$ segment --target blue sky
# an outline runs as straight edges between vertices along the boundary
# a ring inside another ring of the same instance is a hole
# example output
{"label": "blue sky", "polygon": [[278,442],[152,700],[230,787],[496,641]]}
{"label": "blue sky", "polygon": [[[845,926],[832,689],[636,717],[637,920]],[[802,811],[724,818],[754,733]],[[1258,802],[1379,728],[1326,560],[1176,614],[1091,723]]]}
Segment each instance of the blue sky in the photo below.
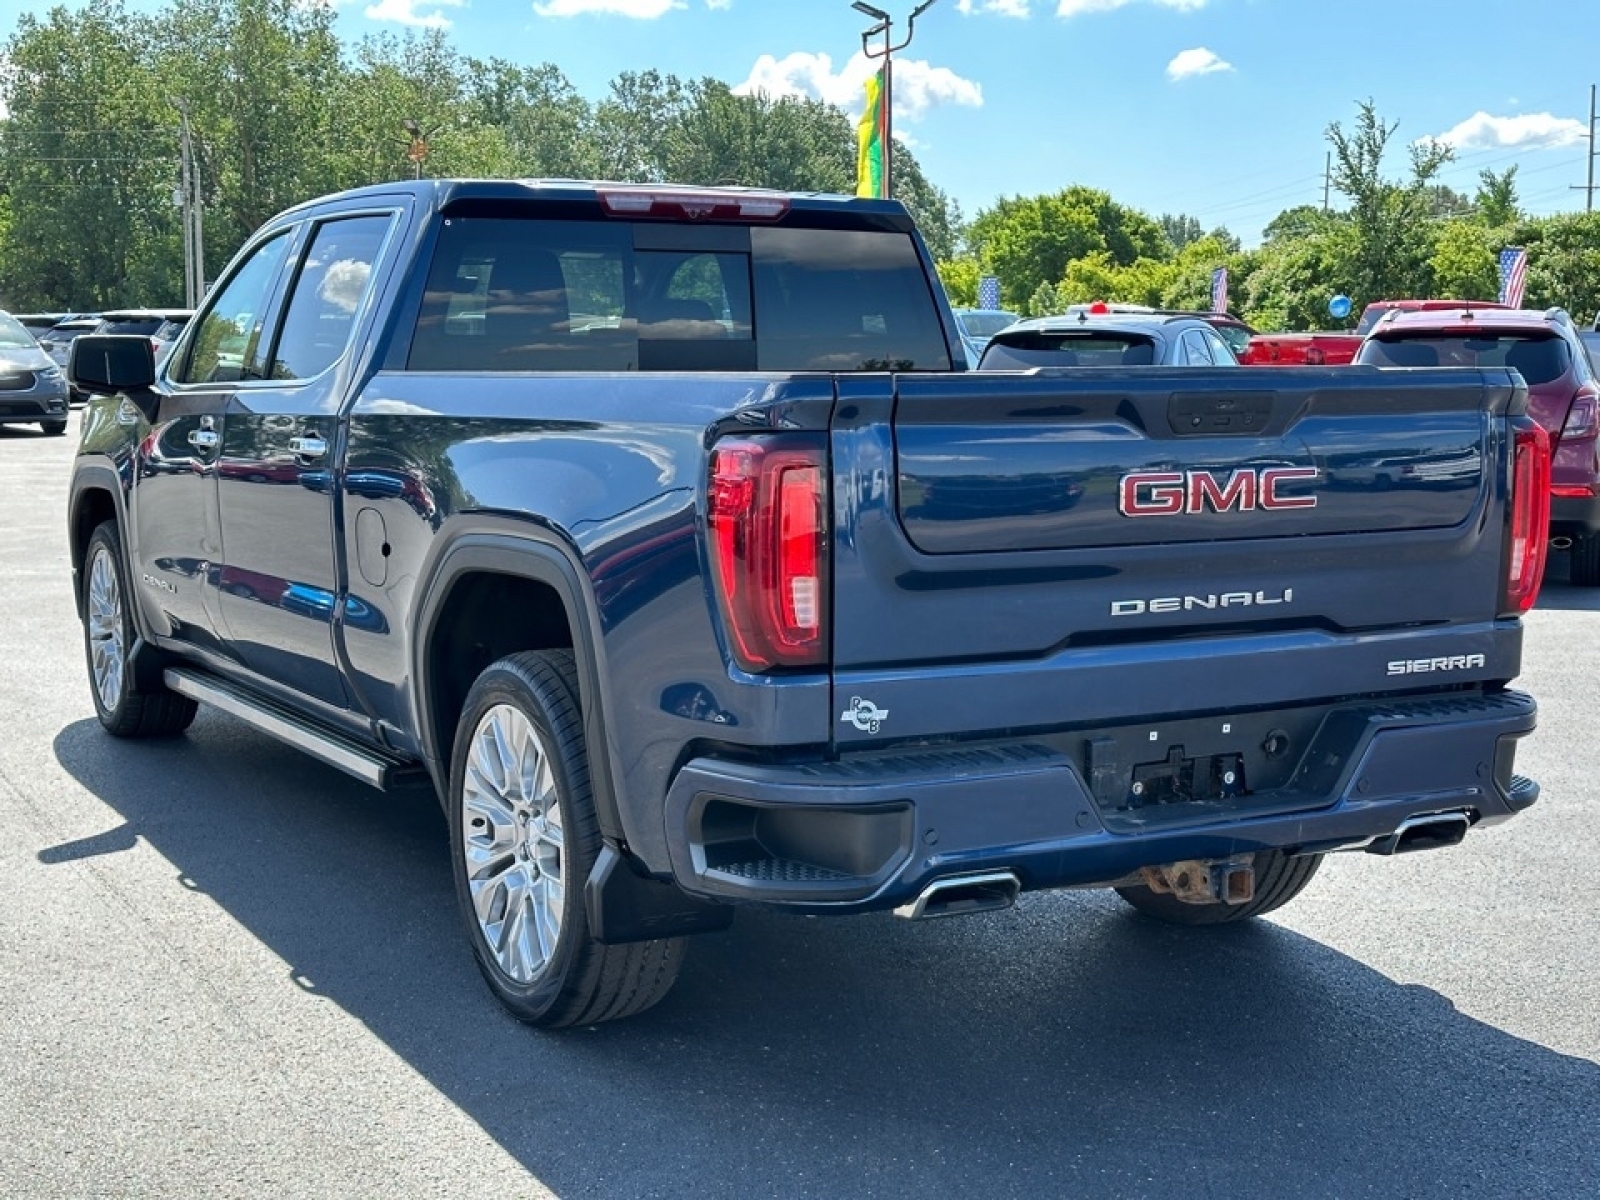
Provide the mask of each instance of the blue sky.
{"label": "blue sky", "polygon": [[[939,0],[919,19],[913,44],[896,58],[895,119],[930,177],[973,215],[1001,195],[1033,194],[1086,183],[1148,213],[1182,212],[1230,229],[1253,245],[1262,226],[1286,206],[1322,202],[1327,124],[1353,125],[1358,100],[1371,98],[1385,120],[1398,123],[1388,173],[1405,171],[1405,143],[1427,136],[1449,139],[1459,154],[1443,181],[1470,194],[1480,171],[1516,165],[1523,208],[1541,214],[1583,208],[1590,83],[1600,81],[1600,38],[1579,13],[1594,0],[1454,0],[1012,0]],[[686,77],[713,76],[739,88],[808,94],[859,112],[864,63],[858,55],[867,21],[843,0],[338,0],[338,28],[348,41],[378,31],[440,25],[462,53],[555,64],[592,100],[622,71],[652,68]],[[0,0],[0,30],[10,31],[28,0]],[[901,22],[914,0],[875,0]]]}

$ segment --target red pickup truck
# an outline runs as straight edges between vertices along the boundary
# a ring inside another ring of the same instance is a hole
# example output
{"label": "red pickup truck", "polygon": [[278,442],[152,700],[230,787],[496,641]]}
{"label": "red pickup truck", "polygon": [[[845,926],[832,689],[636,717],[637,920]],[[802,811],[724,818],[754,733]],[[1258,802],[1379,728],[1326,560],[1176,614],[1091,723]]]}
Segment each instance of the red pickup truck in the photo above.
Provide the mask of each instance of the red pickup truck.
{"label": "red pickup truck", "polygon": [[1495,302],[1440,299],[1400,299],[1374,301],[1366,306],[1354,331],[1319,331],[1296,333],[1263,333],[1252,336],[1239,360],[1245,365],[1343,365],[1353,361],[1363,340],[1382,317],[1390,311],[1418,311],[1502,308],[1508,307]]}

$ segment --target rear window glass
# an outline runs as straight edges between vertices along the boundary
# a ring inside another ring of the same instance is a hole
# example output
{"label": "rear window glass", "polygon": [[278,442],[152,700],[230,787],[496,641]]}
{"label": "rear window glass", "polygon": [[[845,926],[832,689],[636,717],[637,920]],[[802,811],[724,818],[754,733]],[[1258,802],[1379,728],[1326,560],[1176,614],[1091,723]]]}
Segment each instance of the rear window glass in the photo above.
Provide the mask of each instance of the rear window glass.
{"label": "rear window glass", "polygon": [[1152,365],[1156,359],[1153,339],[1132,334],[1122,335],[1065,336],[1045,333],[1007,334],[1004,341],[991,341],[982,358],[980,368],[986,370],[1009,370],[1056,366],[1093,366]]}
{"label": "rear window glass", "polygon": [[1480,337],[1429,336],[1400,339],[1370,339],[1363,344],[1356,361],[1363,364],[1400,367],[1458,366],[1487,368],[1500,367],[1517,369],[1531,386],[1549,383],[1563,376],[1572,365],[1566,342],[1559,337],[1484,336]]}
{"label": "rear window glass", "polygon": [[106,334],[148,336],[155,334],[166,322],[164,318],[119,319],[108,319],[102,322],[98,332]]}
{"label": "rear window glass", "polygon": [[409,369],[427,371],[837,370],[950,369],[941,324],[914,244],[908,234],[761,228],[732,231],[712,249],[663,249],[660,226],[640,240],[656,248],[635,249],[635,227],[623,222],[451,217],[442,226],[408,360]]}
{"label": "rear window glass", "polygon": [[958,314],[962,326],[968,335],[977,338],[990,338],[1020,319],[1016,313],[999,310],[966,310]]}

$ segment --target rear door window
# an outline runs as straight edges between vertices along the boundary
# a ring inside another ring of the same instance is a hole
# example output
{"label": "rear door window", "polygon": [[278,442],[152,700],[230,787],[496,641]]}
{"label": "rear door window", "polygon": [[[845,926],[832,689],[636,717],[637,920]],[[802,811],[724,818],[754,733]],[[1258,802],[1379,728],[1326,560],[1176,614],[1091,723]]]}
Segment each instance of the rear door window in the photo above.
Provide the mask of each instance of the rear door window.
{"label": "rear door window", "polygon": [[360,303],[369,286],[371,271],[394,219],[386,213],[325,221],[318,226],[300,266],[273,351],[270,378],[282,380],[310,379],[322,373],[340,357],[348,343]]}

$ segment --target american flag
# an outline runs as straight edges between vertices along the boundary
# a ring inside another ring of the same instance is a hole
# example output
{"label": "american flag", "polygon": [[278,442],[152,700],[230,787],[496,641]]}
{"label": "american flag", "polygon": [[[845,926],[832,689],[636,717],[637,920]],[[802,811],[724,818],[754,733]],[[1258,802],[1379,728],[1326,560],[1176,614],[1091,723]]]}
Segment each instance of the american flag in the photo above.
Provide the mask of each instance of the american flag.
{"label": "american flag", "polygon": [[1499,301],[1513,308],[1521,308],[1523,301],[1526,281],[1527,251],[1519,246],[1502,249],[1499,256],[1499,266],[1500,284]]}
{"label": "american flag", "polygon": [[1211,310],[1220,313],[1227,311],[1228,288],[1228,269],[1224,266],[1213,269],[1211,280]]}
{"label": "american flag", "polygon": [[1001,306],[1000,282],[997,276],[987,275],[980,278],[978,294],[979,298],[979,308],[997,311]]}

